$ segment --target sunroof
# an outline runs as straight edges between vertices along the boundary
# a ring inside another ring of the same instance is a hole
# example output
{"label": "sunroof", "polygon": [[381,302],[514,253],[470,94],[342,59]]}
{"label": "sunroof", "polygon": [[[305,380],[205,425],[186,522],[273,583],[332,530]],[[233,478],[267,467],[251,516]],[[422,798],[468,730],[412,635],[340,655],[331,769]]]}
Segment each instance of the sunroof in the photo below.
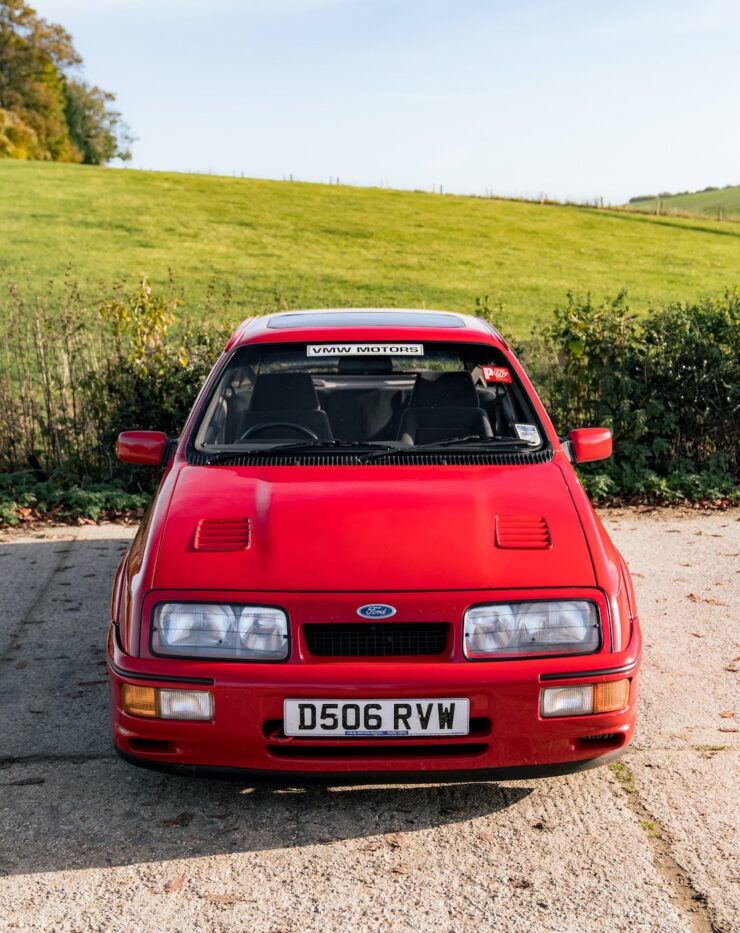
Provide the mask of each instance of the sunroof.
{"label": "sunroof", "polygon": [[463,319],[454,314],[442,312],[410,312],[389,310],[377,311],[356,311],[348,310],[332,312],[302,312],[278,314],[270,319],[267,327],[275,329],[286,329],[308,327],[344,327],[348,326],[367,327],[375,326],[457,328],[466,326]]}

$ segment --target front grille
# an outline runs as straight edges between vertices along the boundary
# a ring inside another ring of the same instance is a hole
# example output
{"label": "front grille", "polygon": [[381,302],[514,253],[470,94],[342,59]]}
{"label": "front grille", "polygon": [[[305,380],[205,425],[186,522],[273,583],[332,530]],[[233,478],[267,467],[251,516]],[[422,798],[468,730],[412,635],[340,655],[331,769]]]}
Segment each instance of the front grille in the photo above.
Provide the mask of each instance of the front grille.
{"label": "front grille", "polygon": [[307,648],[312,655],[326,657],[375,657],[440,655],[446,650],[449,634],[449,624],[436,622],[422,623],[368,623],[306,624],[303,628]]}

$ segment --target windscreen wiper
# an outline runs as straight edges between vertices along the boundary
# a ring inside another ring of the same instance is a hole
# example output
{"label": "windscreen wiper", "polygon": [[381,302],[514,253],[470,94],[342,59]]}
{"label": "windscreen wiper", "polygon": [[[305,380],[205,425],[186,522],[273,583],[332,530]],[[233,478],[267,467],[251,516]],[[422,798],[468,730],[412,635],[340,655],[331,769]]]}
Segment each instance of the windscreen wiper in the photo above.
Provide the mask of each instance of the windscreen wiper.
{"label": "windscreen wiper", "polygon": [[532,448],[532,445],[527,441],[516,438],[498,437],[493,437],[478,435],[468,435],[463,437],[449,438],[438,441],[420,445],[416,445],[405,449],[413,450],[441,448],[459,445],[464,446],[489,446],[506,447],[515,450],[526,448]]}
{"label": "windscreen wiper", "polygon": [[398,449],[395,445],[376,441],[347,441],[339,439],[331,440],[313,440],[301,441],[296,443],[276,444],[259,451],[250,451],[250,453],[290,453],[319,448],[347,448],[352,450],[372,448],[386,451]]}
{"label": "windscreen wiper", "polygon": [[270,455],[276,453],[291,453],[314,449],[337,448],[364,449],[371,448],[386,451],[397,451],[397,446],[376,441],[346,441],[338,439],[326,440],[316,440],[272,444],[267,447],[237,449],[230,451],[218,451],[207,457],[207,465],[222,463],[245,456],[264,455]]}
{"label": "windscreen wiper", "polygon": [[[513,438],[487,437],[476,435],[468,435],[463,437],[451,438],[426,444],[391,448],[394,454],[413,454],[421,451],[426,452],[432,452],[436,450],[443,450],[458,446],[466,448],[465,452],[478,448],[487,449],[494,446],[497,453],[514,453],[534,449],[529,442]],[[363,463],[388,456],[388,451],[382,451],[363,456]]]}

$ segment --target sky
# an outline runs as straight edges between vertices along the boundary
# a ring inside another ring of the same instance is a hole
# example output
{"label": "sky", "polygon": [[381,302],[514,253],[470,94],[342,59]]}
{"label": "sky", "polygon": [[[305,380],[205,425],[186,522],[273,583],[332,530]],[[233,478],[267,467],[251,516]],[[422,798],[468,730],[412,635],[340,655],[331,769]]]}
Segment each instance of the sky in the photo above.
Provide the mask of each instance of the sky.
{"label": "sky", "polygon": [[133,167],[347,183],[499,195],[622,202],[635,195],[740,183],[740,2],[732,0],[194,0],[30,0],[42,16],[65,25],[84,59],[84,78],[118,94],[118,105],[135,137]]}

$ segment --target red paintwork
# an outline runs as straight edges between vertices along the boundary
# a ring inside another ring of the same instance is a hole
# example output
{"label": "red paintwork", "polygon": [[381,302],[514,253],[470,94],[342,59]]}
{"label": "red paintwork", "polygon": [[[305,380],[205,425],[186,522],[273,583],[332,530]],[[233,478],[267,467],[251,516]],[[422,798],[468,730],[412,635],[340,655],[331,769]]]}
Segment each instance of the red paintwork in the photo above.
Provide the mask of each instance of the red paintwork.
{"label": "red paintwork", "polygon": [[608,459],[612,453],[613,443],[611,430],[604,428],[590,427],[592,428],[581,428],[573,430],[569,433],[568,438],[572,445],[575,462],[580,463]]}
{"label": "red paintwork", "polygon": [[[466,328],[360,327],[275,330],[262,318],[247,321],[237,330],[194,406],[152,506],[116,576],[112,597],[110,650],[113,740],[122,753],[153,764],[185,764],[291,773],[436,772],[584,762],[626,747],[634,731],[641,636],[630,575],[593,509],[539,399],[509,346],[484,323],[468,317]],[[479,343],[497,347],[530,396],[555,452],[551,463],[527,466],[360,466],[202,467],[186,464],[185,448],[205,393],[219,375],[231,350],[246,343],[350,340],[358,342],[405,340]],[[363,698],[467,696],[471,699],[472,734],[462,738],[397,740],[391,751],[377,750],[378,740],[350,740],[368,754],[344,757],[348,739],[281,739],[278,727],[285,697]],[[279,605],[289,615],[292,653],[284,664],[154,658],[148,646],[152,605],[169,598]],[[469,606],[487,601],[557,597],[595,598],[605,619],[601,647],[595,655],[468,662],[462,653],[462,615]],[[305,654],[301,625],[309,621],[354,621],[357,606],[381,600],[398,608],[394,621],[451,621],[454,630],[447,656],[436,659],[321,659]],[[127,672],[136,684],[178,686],[177,677],[214,679],[215,719],[209,723],[145,720],[122,713],[119,692]],[[603,715],[544,719],[539,716],[540,686],[631,679],[629,708]],[[250,519],[250,547],[236,552],[197,552],[193,546],[195,527],[202,518]],[[550,529],[551,547],[526,551],[495,546],[495,515],[544,516]],[[595,438],[582,429],[569,435],[577,456],[606,449],[604,430]],[[607,742],[585,742],[583,737],[613,733]]]}
{"label": "red paintwork", "polygon": [[[528,587],[535,579],[540,586],[562,585],[561,561],[569,561],[571,585],[596,585],[588,548],[559,466],[551,463],[521,467],[458,466],[454,467],[376,466],[328,468],[317,466],[243,468],[219,467],[218,484],[214,484],[213,470],[187,464],[179,472],[152,579],[155,588],[175,588],[185,580],[191,589],[211,588],[216,579],[223,589],[298,590],[426,590],[435,581],[444,581],[444,589],[488,589],[503,586]],[[251,517],[251,543],[246,552],[207,554],[191,549],[195,516],[207,501],[209,518]],[[529,551],[524,561],[520,552],[493,547],[493,516],[500,514],[545,514],[554,540],[551,551]]]}
{"label": "red paintwork", "polygon": [[116,447],[116,453],[119,460],[126,463],[156,466],[162,465],[167,443],[167,437],[164,433],[156,431],[128,431],[119,434]]}

